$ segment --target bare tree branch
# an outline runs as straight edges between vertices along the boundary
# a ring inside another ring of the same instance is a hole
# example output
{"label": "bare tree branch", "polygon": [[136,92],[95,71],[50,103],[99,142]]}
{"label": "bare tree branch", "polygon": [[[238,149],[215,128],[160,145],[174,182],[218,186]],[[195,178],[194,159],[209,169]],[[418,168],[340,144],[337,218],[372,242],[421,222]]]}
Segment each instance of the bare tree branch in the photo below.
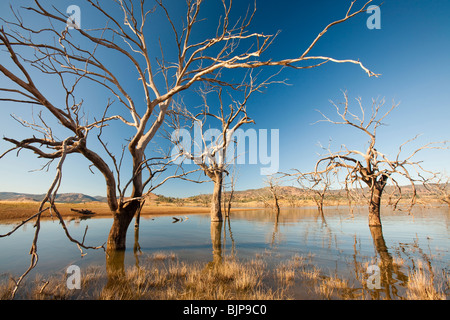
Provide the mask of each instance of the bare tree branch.
{"label": "bare tree branch", "polygon": [[[49,202],[53,211],[60,216],[53,202],[59,186],[62,164],[66,155],[79,154],[90,162],[89,169],[95,167],[105,178],[107,203],[115,219],[106,245],[112,250],[121,250],[125,248],[126,231],[131,220],[141,207],[145,194],[172,178],[187,176],[182,166],[176,166],[175,174],[171,175],[164,169],[175,164],[174,160],[165,156],[161,159],[148,147],[164,126],[174,101],[188,90],[198,90],[209,86],[220,92],[242,90],[244,97],[243,101],[233,100],[229,115],[225,117],[225,105],[220,114],[206,111],[198,115],[188,111],[197,118],[216,116],[223,124],[222,146],[227,146],[229,133],[246,123],[252,122],[246,111],[246,103],[251,94],[274,81],[270,79],[262,85],[257,85],[250,71],[248,85],[235,84],[224,74],[228,71],[241,72],[266,67],[304,69],[318,67],[328,62],[355,64],[371,77],[377,75],[357,60],[308,55],[329,30],[365,11],[371,1],[367,1],[359,10],[354,10],[354,0],[343,17],[329,24],[298,57],[275,60],[264,55],[278,36],[249,31],[256,12],[256,6],[243,17],[234,20],[232,12],[232,1],[221,0],[223,14],[217,21],[216,35],[208,36],[201,32],[203,0],[187,0],[181,28],[179,19],[165,2],[157,0],[152,8],[142,1],[118,0],[107,5],[95,0],[83,0],[91,8],[93,29],[69,28],[66,14],[40,0],[34,0],[30,6],[22,9],[43,23],[30,25],[30,19],[22,19],[20,11],[12,10],[14,18],[10,21],[3,21],[0,31],[0,46],[6,59],[0,63],[0,75],[5,79],[0,90],[2,104],[10,103],[37,106],[41,111],[38,122],[15,118],[20,123],[41,135],[23,139],[3,138],[14,146],[1,154],[0,159],[13,151],[30,150],[39,157],[51,160],[58,159],[57,176],[42,205]],[[150,13],[165,16],[173,32],[173,39],[159,42],[159,49],[152,38],[159,30],[147,31]],[[130,135],[124,138],[126,146],[116,151],[108,140],[106,129],[117,132],[125,131]],[[38,213],[30,269],[37,263],[36,244],[41,214]],[[90,88],[104,103],[98,107],[98,102],[85,101],[85,92],[80,92],[84,88]],[[52,90],[44,91],[41,78],[52,80]],[[208,153],[209,159],[224,153],[222,148],[216,148]],[[132,165],[124,170],[121,165],[126,156]],[[209,169],[204,172],[224,172],[220,163],[213,171]],[[127,188],[131,188],[129,201],[124,199]],[[62,132],[65,138],[57,138],[53,132]],[[167,52],[174,44],[176,52]],[[112,97],[118,104],[112,108]],[[97,140],[91,138],[96,131]],[[57,122],[50,126],[50,119]],[[61,95],[53,94],[58,89]],[[117,60],[122,68],[117,68]]]}
{"label": "bare tree branch", "polygon": [[[339,151],[332,151],[328,148],[327,153],[317,161],[313,172],[307,173],[295,173],[301,178],[305,176],[319,177],[330,172],[343,170],[346,174],[342,177],[347,190],[362,183],[368,188],[370,196],[369,201],[369,225],[381,225],[380,214],[381,197],[386,186],[389,182],[395,187],[389,201],[396,210],[402,198],[400,179],[402,179],[410,183],[412,190],[412,194],[408,212],[416,202],[416,183],[425,183],[436,176],[434,172],[424,169],[420,161],[413,159],[419,152],[428,149],[446,149],[446,141],[429,143],[414,149],[409,155],[403,156],[402,151],[406,145],[416,140],[417,136],[400,145],[398,152],[395,157],[390,157],[376,149],[376,137],[377,129],[383,124],[382,122],[399,104],[394,102],[387,111],[380,115],[381,110],[385,104],[384,100],[372,100],[372,115],[367,118],[360,98],[356,98],[361,114],[357,115],[350,110],[350,104],[347,93],[343,91],[344,97],[344,102],[340,104],[332,103],[340,120],[333,120],[319,111],[323,117],[322,121],[337,125],[344,125],[352,127],[364,133],[369,138],[367,151],[349,150],[344,144]],[[397,198],[392,203],[393,192],[397,193]]]}

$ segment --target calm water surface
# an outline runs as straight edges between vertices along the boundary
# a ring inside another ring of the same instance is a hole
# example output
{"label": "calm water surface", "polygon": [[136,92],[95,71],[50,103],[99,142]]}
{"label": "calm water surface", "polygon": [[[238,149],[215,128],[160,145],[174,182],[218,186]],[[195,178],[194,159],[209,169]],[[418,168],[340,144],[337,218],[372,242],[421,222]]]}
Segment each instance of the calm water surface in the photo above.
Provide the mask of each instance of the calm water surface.
{"label": "calm water surface", "polygon": [[[265,210],[254,210],[232,213],[231,220],[222,224],[219,237],[212,234],[209,216],[200,214],[176,217],[184,219],[176,224],[172,216],[142,217],[138,241],[143,255],[159,252],[175,253],[180,260],[188,262],[208,262],[213,260],[213,239],[216,239],[215,255],[219,244],[222,256],[233,255],[242,260],[264,257],[268,268],[274,267],[296,255],[310,257],[316,267],[323,271],[350,280],[359,277],[358,273],[365,272],[359,267],[365,262],[377,263],[389,256],[396,261],[402,260],[401,273],[407,273],[420,259],[437,272],[450,273],[450,247],[449,230],[450,214],[447,206],[429,209],[416,208],[411,215],[400,212],[393,212],[387,208],[383,209],[382,216],[383,227],[381,234],[376,234],[368,227],[366,210],[360,209],[351,214],[347,208],[329,208],[324,210],[324,217],[320,216],[315,208],[283,209],[278,216],[273,212]],[[68,266],[74,264],[80,266],[82,270],[90,265],[105,265],[105,256],[102,250],[88,250],[86,256],[81,257],[79,249],[67,239],[58,221],[46,221],[42,223],[38,244],[39,264],[28,277],[38,274],[47,275],[64,272]],[[34,233],[33,224],[28,224],[9,237],[0,238],[0,284],[11,276],[18,277],[27,269],[30,261],[29,251]],[[111,219],[92,218],[86,220],[74,219],[68,223],[71,234],[78,239],[82,239],[86,226],[88,226],[85,244],[95,246],[102,245],[106,240],[112,223]],[[131,224],[127,239],[126,266],[135,265],[137,260],[133,250],[135,243],[134,228]],[[14,225],[9,224],[0,224],[0,234],[8,233]],[[294,298],[303,298],[304,296],[294,290]],[[399,277],[396,272],[393,277]]]}

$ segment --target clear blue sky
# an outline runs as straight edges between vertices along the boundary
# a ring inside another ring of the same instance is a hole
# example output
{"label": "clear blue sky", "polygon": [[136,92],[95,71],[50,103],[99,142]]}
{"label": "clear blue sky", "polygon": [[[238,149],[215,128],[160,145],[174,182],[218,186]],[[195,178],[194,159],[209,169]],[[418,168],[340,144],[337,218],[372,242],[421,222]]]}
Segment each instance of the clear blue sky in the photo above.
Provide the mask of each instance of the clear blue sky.
{"label": "clear blue sky", "polygon": [[[297,70],[285,69],[279,78],[287,78],[290,86],[277,85],[269,88],[266,93],[253,96],[248,105],[249,114],[257,124],[244,128],[267,129],[280,129],[280,172],[295,168],[306,171],[311,170],[321,150],[316,143],[327,145],[332,138],[332,149],[338,149],[343,144],[365,147],[366,138],[356,134],[353,129],[324,123],[311,125],[321,117],[316,108],[329,115],[334,115],[329,100],[342,101],[342,90],[347,90],[350,98],[361,97],[369,108],[372,98],[385,97],[388,105],[393,100],[402,104],[385,121],[388,125],[380,129],[377,142],[379,151],[389,154],[395,154],[399,145],[417,134],[423,134],[413,145],[418,146],[431,141],[449,140],[450,98],[450,21],[448,17],[450,10],[450,2],[439,0],[386,0],[381,7],[381,30],[369,30],[366,25],[369,14],[364,14],[337,26],[324,36],[312,53],[342,59],[360,60],[373,71],[382,75],[378,78],[370,78],[357,66],[350,64],[331,64],[309,70]],[[344,16],[351,1],[332,0],[300,1],[280,0],[276,2],[258,0],[257,5],[258,9],[251,30],[271,34],[282,31],[269,51],[265,52],[265,57],[286,58],[298,56],[327,24]],[[39,193],[45,192],[53,178],[55,165],[47,172],[29,172],[40,167],[45,161],[37,160],[33,154],[24,150],[18,158],[12,153],[0,161],[0,191]],[[104,180],[99,173],[92,175],[85,160],[76,155],[66,160],[63,183],[60,192],[78,192],[93,195],[104,195]],[[23,138],[33,134],[12,119],[9,114],[14,113],[31,120],[29,107],[8,103],[0,103],[0,135],[15,138]],[[199,185],[183,181],[171,181],[155,192],[170,196],[186,196],[202,193],[210,193],[212,185],[208,183]],[[450,151],[430,150],[418,155],[427,169],[450,173]],[[237,189],[260,188],[264,177],[259,174],[261,165],[240,165]],[[88,8],[83,7],[83,1],[54,1],[61,12],[71,4],[78,4],[82,10],[82,28],[89,28],[97,26]],[[235,16],[244,15],[248,5],[254,1],[235,1]],[[41,77],[39,84],[45,92],[58,98],[46,80]],[[0,5],[1,17],[10,18],[8,1],[2,1]],[[105,104],[88,86],[84,93],[94,102]],[[0,153],[11,147],[8,143],[0,140]],[[214,11],[208,7],[204,17],[212,18]],[[28,1],[12,1],[13,6],[23,5]],[[108,63],[121,64],[109,57]],[[357,8],[365,1],[358,1]],[[0,76],[0,84],[6,80]],[[155,25],[160,17],[155,17]],[[2,64],[5,56],[1,54]]]}

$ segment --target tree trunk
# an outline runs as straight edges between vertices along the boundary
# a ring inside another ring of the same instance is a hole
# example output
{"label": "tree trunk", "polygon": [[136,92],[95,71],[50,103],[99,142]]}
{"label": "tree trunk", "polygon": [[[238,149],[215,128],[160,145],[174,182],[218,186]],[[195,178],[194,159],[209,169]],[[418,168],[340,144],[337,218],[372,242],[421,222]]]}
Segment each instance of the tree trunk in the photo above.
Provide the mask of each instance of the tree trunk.
{"label": "tree trunk", "polygon": [[108,251],[115,250],[125,250],[126,246],[126,236],[129,225],[134,215],[129,212],[122,212],[114,214],[113,224],[110,231],[107,242],[107,247]]}
{"label": "tree trunk", "polygon": [[214,183],[214,187],[211,204],[211,222],[221,222],[223,221],[221,208],[221,204],[222,188],[223,178],[222,173],[217,173],[213,181]]}
{"label": "tree trunk", "polygon": [[126,236],[128,228],[133,218],[140,207],[139,201],[134,201],[129,203],[114,213],[113,224],[110,231],[107,242],[107,251],[116,250],[125,250],[126,246]]}
{"label": "tree trunk", "polygon": [[225,216],[225,218],[228,218],[230,214],[231,210],[232,203],[234,191],[234,188],[233,185],[228,195],[227,196],[225,190],[224,186],[223,189],[222,193],[225,198],[224,197],[223,204],[223,209]]}
{"label": "tree trunk", "polygon": [[[114,220],[107,241],[107,250],[125,250],[126,246],[126,236],[129,225],[135,215],[141,209],[141,202],[138,200],[134,200],[125,204],[120,204],[118,210],[114,212]],[[133,170],[134,176],[132,181],[133,183],[133,189],[131,194],[131,198],[137,198],[141,197],[143,193],[142,174],[141,168],[143,156],[141,149],[136,149],[135,144],[130,144],[129,148],[133,158]]]}
{"label": "tree trunk", "polygon": [[135,215],[136,215],[135,222],[135,229],[139,229],[140,223],[140,217],[142,209],[145,204],[145,200],[143,200],[142,203],[141,203],[139,208]]}
{"label": "tree trunk", "polygon": [[[230,216],[232,201],[232,195],[231,193],[230,198],[227,205],[226,217],[229,217]],[[449,206],[450,208],[450,205]]]}
{"label": "tree trunk", "polygon": [[321,203],[318,203],[318,211],[321,217],[324,217],[323,207],[323,203],[319,202]]}
{"label": "tree trunk", "polygon": [[315,196],[314,199],[318,208],[319,215],[320,214],[323,218],[324,214],[323,211],[323,207],[324,195],[317,195],[319,196]]}
{"label": "tree trunk", "polygon": [[126,237],[128,228],[135,214],[139,208],[139,201],[136,205],[134,202],[130,203],[126,206],[113,214],[113,223],[107,240],[106,261],[107,271],[109,282],[113,283],[116,279],[121,277],[124,273],[125,268],[124,265],[126,242]]}
{"label": "tree trunk", "polygon": [[371,195],[369,206],[369,226],[381,226],[380,210],[381,204],[381,197],[383,189],[384,188],[378,188],[376,185],[372,188]]}
{"label": "tree trunk", "polygon": [[274,203],[273,208],[278,214],[280,212],[280,208],[277,195],[274,192],[273,195],[273,199]]}

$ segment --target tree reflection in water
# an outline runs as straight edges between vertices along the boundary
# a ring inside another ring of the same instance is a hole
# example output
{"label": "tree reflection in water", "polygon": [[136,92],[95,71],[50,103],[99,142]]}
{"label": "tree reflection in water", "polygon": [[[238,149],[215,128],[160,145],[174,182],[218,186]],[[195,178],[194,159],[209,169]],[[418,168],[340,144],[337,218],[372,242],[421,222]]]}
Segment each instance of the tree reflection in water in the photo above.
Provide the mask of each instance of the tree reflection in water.
{"label": "tree reflection in water", "polygon": [[210,265],[217,265],[221,264],[223,259],[222,252],[222,238],[221,240],[222,232],[223,222],[219,221],[221,222],[211,222],[211,233],[212,253],[213,259]]}
{"label": "tree reflection in water", "polygon": [[[384,299],[400,298],[397,286],[400,285],[405,287],[408,277],[400,270],[400,266],[394,262],[392,257],[388,250],[383,234],[381,226],[370,226],[370,230],[373,241],[374,247],[381,261],[379,265],[380,269],[381,282],[382,290],[385,295]],[[381,291],[375,290],[374,293],[374,298],[378,299],[382,298],[379,295]]]}
{"label": "tree reflection in water", "polygon": [[[242,235],[242,223],[253,223],[256,216],[263,227],[256,230],[266,233],[265,239],[266,245],[265,249],[274,254],[260,255],[269,262],[265,265],[273,271],[287,255],[279,252],[295,252],[291,254],[303,257],[313,257],[307,262],[321,272],[318,279],[325,279],[338,278],[349,283],[348,287],[335,289],[331,298],[346,299],[404,299],[408,281],[408,273],[411,269],[404,261],[405,251],[400,242],[400,250],[394,250],[398,240],[394,240],[391,245],[393,251],[389,253],[389,247],[386,243],[382,227],[378,226],[369,227],[365,226],[352,232],[353,254],[347,248],[349,233],[342,230],[342,223],[347,224],[348,213],[345,219],[331,215],[327,215],[328,211],[320,212],[315,210],[299,212],[283,210],[275,214],[269,211],[251,212],[239,215],[231,215],[223,222],[214,222],[210,224],[210,235],[211,255],[207,263],[208,267],[221,265],[225,258],[238,258],[242,261],[254,259],[254,257],[244,252],[244,247],[239,247],[257,234]],[[125,251],[115,251],[107,253],[106,264],[108,282],[105,289],[116,286],[125,275]],[[311,285],[301,275],[301,270],[298,268],[296,277],[290,288],[294,293],[293,298],[305,297],[305,292],[309,292],[308,298],[323,298],[307,285]],[[380,269],[381,289],[370,289],[367,285],[367,267],[371,265],[377,265]],[[136,227],[133,250],[135,267],[139,268],[143,252],[139,243],[139,228]],[[433,263],[426,254],[421,254],[430,269]],[[287,243],[292,240],[293,235],[297,237],[295,244],[289,243],[290,247],[286,250]],[[413,264],[417,256],[411,254],[409,258]],[[320,280],[316,280],[313,286],[321,286]],[[415,242],[414,247],[420,252],[419,244]],[[370,241],[372,246],[374,255],[370,254]],[[233,225],[240,225],[233,233]],[[302,295],[295,295],[296,292],[302,292]],[[344,263],[346,270],[341,269]],[[366,244],[365,239],[370,240]],[[259,253],[255,250],[255,255]]]}

